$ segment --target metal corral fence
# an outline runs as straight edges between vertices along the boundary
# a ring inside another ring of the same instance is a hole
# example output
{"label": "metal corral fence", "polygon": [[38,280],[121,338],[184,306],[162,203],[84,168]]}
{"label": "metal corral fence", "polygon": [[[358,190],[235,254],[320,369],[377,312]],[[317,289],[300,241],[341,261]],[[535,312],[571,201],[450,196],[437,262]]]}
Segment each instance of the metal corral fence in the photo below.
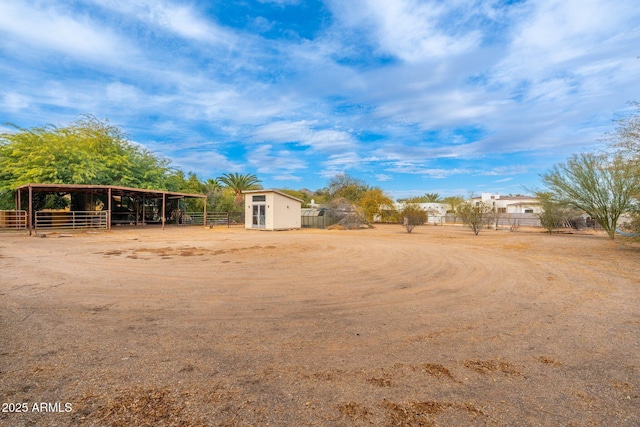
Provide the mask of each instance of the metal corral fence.
{"label": "metal corral fence", "polygon": [[[500,214],[497,223],[497,227],[502,228],[516,228],[520,226],[529,227],[541,227],[540,220],[536,214],[532,213],[511,213],[507,214]],[[443,222],[450,224],[454,223],[454,217],[452,213],[447,213]],[[462,224],[462,220],[459,215],[456,218],[456,223]],[[493,225],[492,221],[491,225]]]}
{"label": "metal corral fence", "polygon": [[[244,224],[244,212],[214,212],[212,213],[207,213],[207,226],[213,226],[220,225],[228,227],[232,225]],[[204,225],[204,216],[203,212],[187,212],[182,216],[181,225]]]}
{"label": "metal corral fence", "polygon": [[529,227],[541,227],[541,223],[540,220],[536,214],[528,213],[512,213],[510,214],[504,214],[498,217],[497,226],[500,228],[516,228],[520,226]]}
{"label": "metal corral fence", "polygon": [[25,231],[27,227],[27,212],[22,210],[0,210],[0,231]]}
{"label": "metal corral fence", "polygon": [[446,222],[446,217],[443,215],[429,215],[427,220],[427,224],[436,225],[444,225]]}
{"label": "metal corral fence", "polygon": [[108,224],[107,222],[108,218],[107,211],[57,211],[35,211],[35,228],[62,229],[108,229]]}

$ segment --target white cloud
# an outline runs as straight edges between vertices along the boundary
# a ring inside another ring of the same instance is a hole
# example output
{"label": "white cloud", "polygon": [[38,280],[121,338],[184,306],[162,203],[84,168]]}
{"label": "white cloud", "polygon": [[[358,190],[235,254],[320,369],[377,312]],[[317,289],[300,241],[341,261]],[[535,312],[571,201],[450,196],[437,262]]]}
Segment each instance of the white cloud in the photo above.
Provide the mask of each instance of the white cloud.
{"label": "white cloud", "polygon": [[[510,165],[506,166],[502,166],[496,167],[486,171],[480,172],[481,175],[493,176],[516,175],[523,174],[527,173],[530,168],[524,165]],[[498,180],[493,182],[499,182]]]}
{"label": "white cloud", "polygon": [[448,169],[440,168],[428,168],[421,171],[420,170],[420,174],[435,179],[442,179],[457,175],[468,175],[473,173],[473,171],[468,169],[460,168],[446,168]]}
{"label": "white cloud", "polygon": [[280,176],[293,176],[293,172],[307,169],[306,163],[300,158],[299,154],[286,150],[275,150],[271,144],[266,144],[255,147],[251,147],[249,155],[247,157],[248,164],[255,168],[258,173]]}
{"label": "white cloud", "polygon": [[[557,86],[563,82],[557,76],[571,73],[578,79],[591,78],[598,69],[607,68],[612,71],[611,67],[616,60],[611,58],[611,49],[632,49],[636,46],[640,31],[637,25],[638,13],[637,3],[630,0],[620,0],[613,8],[609,1],[601,0],[570,0],[561,2],[547,0],[530,3],[513,16],[515,24],[513,28],[514,35],[507,55],[494,69],[492,74],[496,81],[506,84],[516,84],[524,79],[536,85],[542,82],[556,80]],[[551,90],[560,93],[567,90],[556,87]]]}
{"label": "white cloud", "polygon": [[16,112],[27,109],[31,104],[32,101],[30,97],[18,93],[12,92],[8,92],[3,95],[2,100],[2,108],[12,112]]}
{"label": "white cloud", "polygon": [[479,45],[482,39],[481,33],[469,26],[463,27],[459,21],[468,21],[479,9],[476,4],[467,2],[440,2],[412,0],[355,0],[347,2],[336,0],[331,0],[330,4],[340,25],[369,37],[381,53],[391,55],[408,62],[414,62],[432,58],[451,56],[466,52]]}
{"label": "white cloud", "polygon": [[[640,12],[634,0],[621,0],[613,7],[605,0],[516,2],[509,5],[497,1],[327,0],[326,5],[333,14],[311,39],[261,37],[259,33],[275,24],[284,29],[287,22],[242,15],[236,20],[247,24],[242,30],[223,25],[224,19],[206,13],[217,8],[195,2],[160,0],[80,0],[76,2],[29,0],[6,0],[0,3],[0,78],[9,84],[0,91],[0,115],[18,124],[65,123],[86,112],[114,120],[132,134],[160,142],[155,147],[187,170],[259,171],[276,179],[296,180],[303,172],[328,177],[340,172],[366,172],[367,176],[396,187],[416,178],[459,179],[469,174],[479,181],[514,176],[514,182],[538,169],[500,168],[500,164],[532,162],[543,168],[546,155],[559,156],[590,148],[611,124],[610,119],[626,100],[640,97],[637,87]],[[261,0],[293,11],[297,0]],[[508,157],[504,153],[528,153],[528,159]],[[245,5],[236,8],[246,13]]]}
{"label": "white cloud", "polygon": [[93,0],[93,2],[107,9],[129,17],[133,17],[149,25],[169,31],[184,38],[215,44],[223,45],[228,49],[236,44],[236,37],[234,33],[209,20],[202,19],[202,12],[187,5],[159,0]]}
{"label": "white cloud", "polygon": [[278,175],[272,175],[271,178],[278,181],[293,181],[298,182],[302,181],[302,177],[291,174],[280,174]]}
{"label": "white cloud", "polygon": [[138,88],[132,85],[126,84],[119,82],[114,82],[107,85],[105,89],[106,93],[106,98],[112,102],[116,102],[137,103],[143,95]]}
{"label": "white cloud", "polygon": [[301,145],[305,145],[310,146],[313,150],[318,151],[332,152],[355,148],[356,144],[355,138],[351,134],[347,132],[328,129],[329,130],[321,130],[313,132],[307,139],[301,142]]}
{"label": "white cloud", "polygon": [[252,137],[253,141],[260,141],[278,143],[295,143],[300,146],[309,147],[312,152],[319,151],[329,153],[343,152],[343,151],[355,148],[357,144],[353,135],[348,132],[330,129],[316,129],[316,121],[301,120],[292,122],[282,121],[278,121],[266,124],[258,128],[253,132]]}
{"label": "white cloud", "polygon": [[34,3],[30,1],[19,1],[5,0],[0,3],[0,34],[2,34],[0,44],[7,46],[24,43],[39,51],[46,50],[62,53],[81,60],[87,60],[95,62],[125,62],[127,58],[135,56],[136,52],[127,41],[86,17],[69,14],[64,7],[54,3],[47,7],[41,7],[40,3]]}
{"label": "white cloud", "polygon": [[330,155],[327,160],[323,162],[324,165],[333,168],[339,167],[343,168],[347,168],[355,167],[361,164],[364,160],[355,152],[348,152],[345,153]]}
{"label": "white cloud", "polygon": [[[217,176],[230,171],[243,171],[247,168],[243,164],[229,159],[224,155],[213,150],[209,149],[204,152],[183,151],[182,148],[176,152],[171,151],[171,148],[163,144],[158,150],[153,150],[171,159],[173,165],[180,167],[183,171],[193,171],[201,177]],[[144,144],[148,147],[151,144]]]}
{"label": "white cloud", "polygon": [[295,142],[299,142],[307,139],[312,134],[310,129],[316,122],[304,120],[299,121],[275,121],[261,126],[256,129],[251,138],[256,141],[263,141],[280,143]]}

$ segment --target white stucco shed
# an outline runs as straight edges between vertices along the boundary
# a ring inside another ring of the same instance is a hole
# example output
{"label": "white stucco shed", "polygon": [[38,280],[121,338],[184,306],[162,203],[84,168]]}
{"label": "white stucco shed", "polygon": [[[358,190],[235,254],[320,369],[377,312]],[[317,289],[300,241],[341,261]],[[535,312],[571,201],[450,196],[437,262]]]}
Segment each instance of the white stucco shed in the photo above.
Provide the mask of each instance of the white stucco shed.
{"label": "white stucco shed", "polygon": [[254,190],[244,191],[245,199],[245,229],[276,230],[301,229],[301,207],[303,201],[280,191],[271,189],[264,190]]}

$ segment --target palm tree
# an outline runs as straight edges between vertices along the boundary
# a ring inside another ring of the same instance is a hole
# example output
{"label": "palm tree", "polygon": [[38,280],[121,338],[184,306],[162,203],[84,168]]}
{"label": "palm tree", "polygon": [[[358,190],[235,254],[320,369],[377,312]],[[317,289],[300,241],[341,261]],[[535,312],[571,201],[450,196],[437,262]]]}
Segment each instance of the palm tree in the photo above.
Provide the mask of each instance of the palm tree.
{"label": "palm tree", "polygon": [[222,188],[221,184],[217,178],[212,179],[210,178],[204,183],[205,191],[208,193],[214,193],[218,191]]}
{"label": "palm tree", "polygon": [[227,188],[233,191],[235,196],[235,201],[238,206],[242,205],[243,199],[242,192],[248,190],[261,188],[260,181],[255,174],[244,174],[234,173],[228,174],[226,173],[216,179],[220,182]]}
{"label": "palm tree", "polygon": [[465,198],[462,196],[451,196],[443,199],[443,202],[451,206],[447,213],[453,213],[453,220],[454,224],[455,224],[461,206],[464,202]]}
{"label": "palm tree", "polygon": [[437,193],[427,193],[423,196],[426,201],[426,203],[437,203],[441,202],[441,196]]}

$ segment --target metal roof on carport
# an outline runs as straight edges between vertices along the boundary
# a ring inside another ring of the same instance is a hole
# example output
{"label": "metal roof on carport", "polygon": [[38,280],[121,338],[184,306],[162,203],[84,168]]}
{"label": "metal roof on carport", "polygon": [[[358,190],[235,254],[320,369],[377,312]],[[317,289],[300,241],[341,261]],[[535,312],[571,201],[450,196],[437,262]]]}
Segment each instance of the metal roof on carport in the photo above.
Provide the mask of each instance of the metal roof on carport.
{"label": "metal roof on carport", "polygon": [[83,184],[27,184],[17,188],[16,191],[27,190],[30,188],[34,191],[39,192],[53,192],[68,193],[77,192],[82,193],[107,194],[110,189],[112,195],[132,197],[161,198],[165,195],[169,198],[178,198],[182,197],[191,198],[202,198],[207,199],[206,195],[157,190],[135,188],[118,186],[97,185]]}

